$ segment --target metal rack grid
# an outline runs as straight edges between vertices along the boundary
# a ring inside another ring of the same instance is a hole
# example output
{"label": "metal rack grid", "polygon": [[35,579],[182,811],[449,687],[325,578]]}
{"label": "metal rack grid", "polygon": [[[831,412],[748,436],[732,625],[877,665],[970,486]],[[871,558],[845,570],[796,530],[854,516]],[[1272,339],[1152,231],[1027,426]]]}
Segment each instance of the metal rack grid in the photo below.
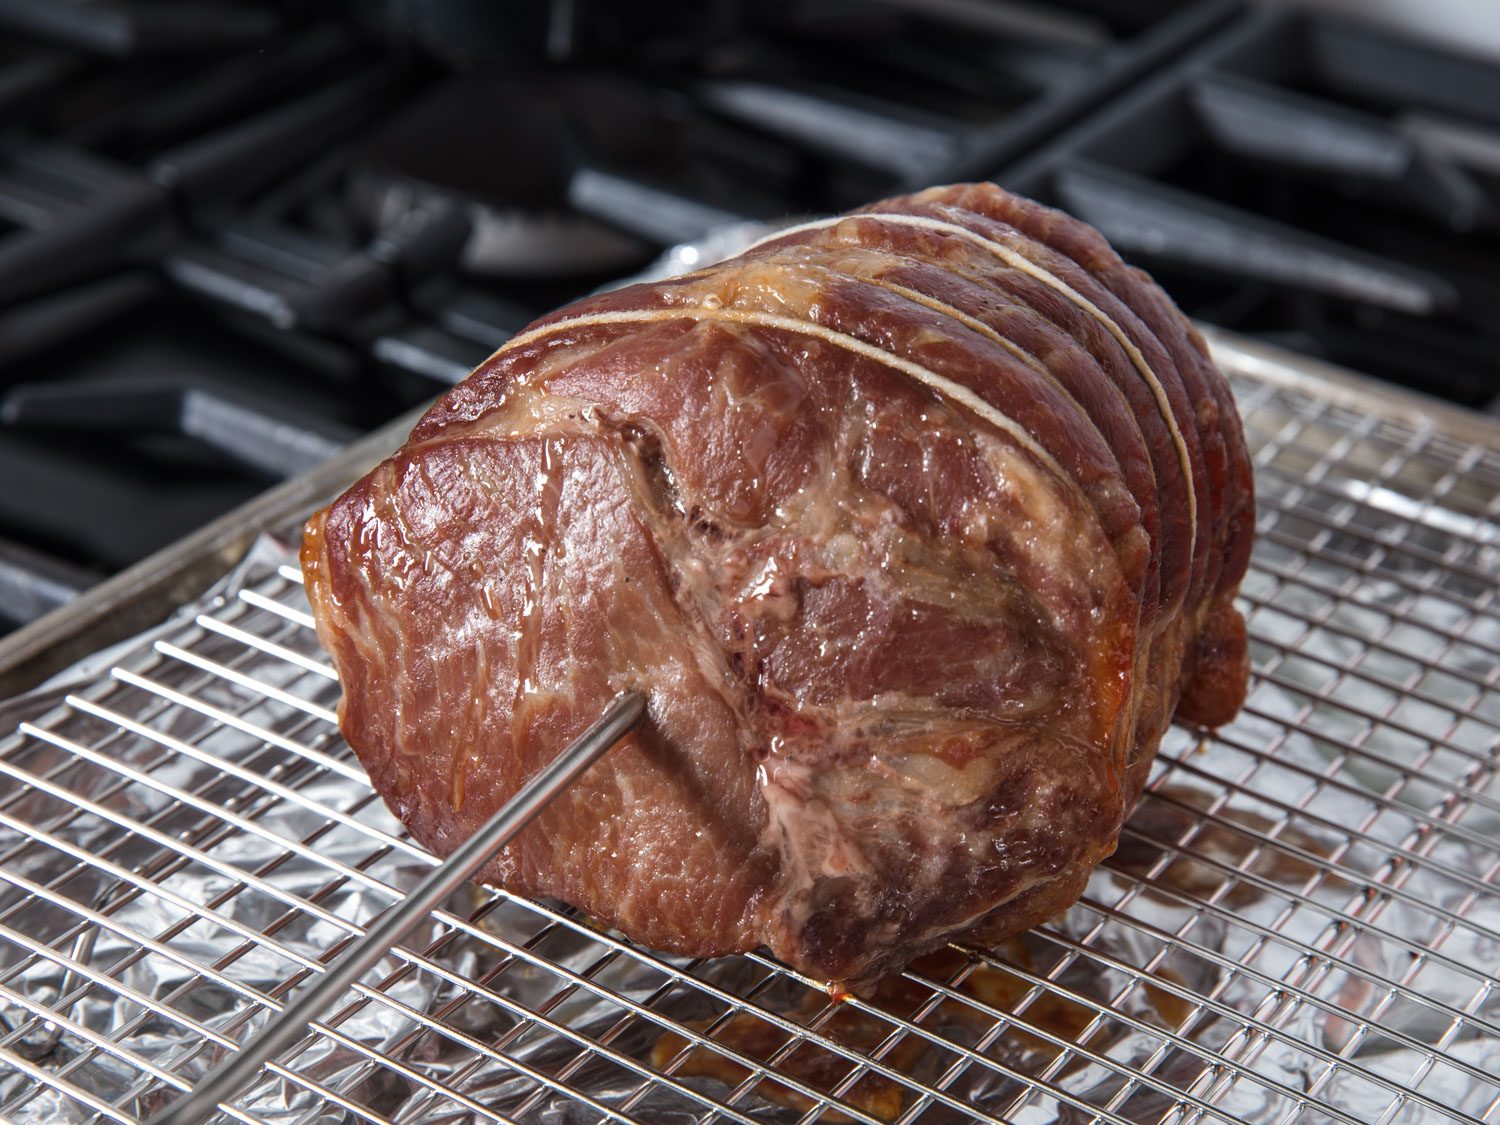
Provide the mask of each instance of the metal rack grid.
{"label": "metal rack grid", "polygon": [[[1261,511],[1258,551],[1244,593],[1257,673],[1244,715],[1208,740],[1173,729],[1120,847],[1070,913],[997,951],[965,950],[921,961],[871,999],[833,1003],[818,986],[761,955],[702,962],[659,955],[597,930],[575,910],[475,888],[458,895],[243,1095],[232,1118],[248,1121],[846,1121],[1361,1122],[1500,1119],[1500,530],[1500,442],[1467,443],[1424,416],[1395,417],[1240,374],[1235,383],[1257,464]],[[295,568],[269,565],[234,591],[138,645],[17,729],[0,751],[0,1118],[18,1121],[135,1121],[189,1086],[431,864],[374,796],[334,725],[337,685],[317,646]]]}

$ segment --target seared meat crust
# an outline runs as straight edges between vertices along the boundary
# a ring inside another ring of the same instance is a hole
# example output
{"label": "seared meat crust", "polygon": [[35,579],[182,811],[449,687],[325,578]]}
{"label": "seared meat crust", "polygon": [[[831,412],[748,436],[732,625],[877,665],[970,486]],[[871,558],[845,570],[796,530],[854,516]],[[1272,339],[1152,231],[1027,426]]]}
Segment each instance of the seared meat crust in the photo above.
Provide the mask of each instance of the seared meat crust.
{"label": "seared meat crust", "polygon": [[486,881],[569,901],[649,946],[705,956],[765,946],[805,973],[858,988],[953,938],[1003,939],[1067,907],[1114,844],[1168,722],[1224,723],[1240,707],[1247,673],[1243,622],[1231,603],[1247,565],[1254,512],[1249,460],[1230,392],[1191,327],[1145,274],[1124,265],[1090,227],[986,184],[926,191],[781,233],[739,257],[683,278],[592,297],[536,322],[429,410],[402,449],[307,524],[302,563],[319,631],[343,681],[342,727],[378,790],[421,843],[448,853],[626,686],[648,693],[649,720],[555,803],[484,871]]}

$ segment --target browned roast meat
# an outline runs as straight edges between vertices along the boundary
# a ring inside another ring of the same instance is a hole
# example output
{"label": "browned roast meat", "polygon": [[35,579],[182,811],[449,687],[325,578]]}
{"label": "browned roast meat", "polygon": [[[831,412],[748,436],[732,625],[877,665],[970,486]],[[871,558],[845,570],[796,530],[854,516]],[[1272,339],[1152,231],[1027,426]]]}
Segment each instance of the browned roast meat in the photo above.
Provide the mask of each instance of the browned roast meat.
{"label": "browned roast meat", "polygon": [[518,891],[560,897],[650,946],[705,956],[765,946],[807,974],[857,987],[954,937],[993,941],[1031,926],[1070,904],[1115,842],[1171,716],[1215,725],[1239,708],[1247,674],[1243,622],[1231,603],[1246,567],[1254,510],[1249,461],[1229,390],[1191,327],[1145,275],[1125,266],[1089,227],[988,185],[943,187],[781,233],[742,256],[686,277],[593,297],[543,319],[510,342],[424,416],[405,447],[308,523],[302,562],[319,630],[343,680],[342,727],[378,789],[420,842],[446,854],[627,686],[649,694],[649,721],[570,790],[488,868],[484,878]]}

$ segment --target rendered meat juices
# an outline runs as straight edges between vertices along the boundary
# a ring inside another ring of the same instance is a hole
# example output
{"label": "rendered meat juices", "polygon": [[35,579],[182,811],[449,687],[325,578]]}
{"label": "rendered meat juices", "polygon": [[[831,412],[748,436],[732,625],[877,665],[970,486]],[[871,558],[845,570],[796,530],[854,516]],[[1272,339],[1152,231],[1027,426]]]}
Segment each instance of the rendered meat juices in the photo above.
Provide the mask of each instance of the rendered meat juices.
{"label": "rendered meat juices", "polygon": [[649,720],[542,815],[485,873],[496,884],[566,900],[649,946],[705,956],[765,946],[805,973],[857,988],[950,939],[999,940],[1067,907],[1114,844],[1169,720],[1222,724],[1239,708],[1248,674],[1243,623],[1231,602],[1247,564],[1254,518],[1251,471],[1230,391],[1186,321],[1145,275],[1122,264],[1093,229],[989,184],[928,190],[782,233],[741,256],[689,276],[590,298],[542,319],[511,341],[423,417],[406,446],[309,523],[302,558],[320,636],[341,674],[343,728],[378,789],[420,842],[449,852],[626,686],[649,695]]}

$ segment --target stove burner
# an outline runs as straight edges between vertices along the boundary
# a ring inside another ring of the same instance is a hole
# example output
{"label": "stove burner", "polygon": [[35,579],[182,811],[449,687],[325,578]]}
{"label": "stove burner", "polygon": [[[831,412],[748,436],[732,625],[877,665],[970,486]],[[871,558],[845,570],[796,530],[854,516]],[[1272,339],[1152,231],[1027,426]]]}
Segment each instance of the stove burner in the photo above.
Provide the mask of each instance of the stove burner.
{"label": "stove burner", "polygon": [[349,199],[360,216],[374,228],[401,224],[413,211],[440,205],[460,209],[474,226],[462,262],[473,272],[502,277],[557,277],[626,269],[646,258],[651,247],[564,206],[574,151],[580,143],[607,144],[619,152],[648,146],[646,92],[623,82],[579,76],[497,77],[466,76],[447,80],[409,107],[359,146],[349,178]]}

